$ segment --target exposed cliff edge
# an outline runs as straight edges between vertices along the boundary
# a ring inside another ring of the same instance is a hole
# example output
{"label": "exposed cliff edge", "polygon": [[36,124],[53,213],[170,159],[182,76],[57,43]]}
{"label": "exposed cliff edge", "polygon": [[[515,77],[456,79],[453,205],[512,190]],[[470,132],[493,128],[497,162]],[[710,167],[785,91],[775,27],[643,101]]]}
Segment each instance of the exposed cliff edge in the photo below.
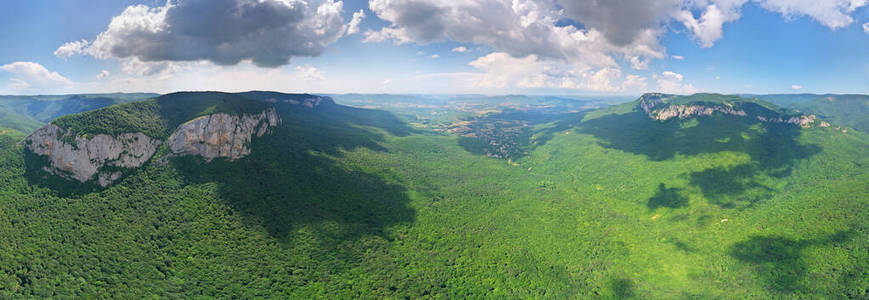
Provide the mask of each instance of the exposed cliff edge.
{"label": "exposed cliff edge", "polygon": [[667,120],[673,118],[683,119],[698,116],[709,116],[716,112],[722,114],[743,117],[754,118],[760,122],[771,123],[783,123],[792,124],[807,128],[817,125],[823,127],[828,127],[831,125],[824,121],[817,120],[816,115],[787,115],[770,111],[763,114],[755,114],[746,112],[744,109],[737,107],[730,103],[705,103],[683,104],[675,104],[667,103],[668,98],[673,97],[668,95],[657,93],[649,93],[643,95],[640,99],[639,107],[651,118],[657,120]]}
{"label": "exposed cliff edge", "polygon": [[208,161],[220,157],[234,160],[250,154],[249,143],[254,135],[261,136],[270,132],[271,128],[277,126],[281,121],[273,107],[258,114],[233,115],[221,113],[199,117],[182,125],[168,138],[167,143],[173,154],[180,155],[198,155],[203,157]]}
{"label": "exposed cliff edge", "polygon": [[[140,133],[127,133],[121,134],[116,137],[104,134],[98,134],[90,138],[75,136],[71,133],[53,124],[49,124],[37,130],[27,137],[25,141],[27,148],[34,153],[48,158],[48,164],[42,168],[48,172],[66,178],[85,182],[91,180],[96,174],[98,184],[105,187],[115,181],[122,175],[120,171],[107,171],[101,172],[104,166],[110,166],[124,168],[137,168],[152,157],[161,141]],[[71,137],[74,141],[74,145],[67,143]]]}
{"label": "exposed cliff edge", "polygon": [[53,124],[47,125],[35,131],[25,139],[25,147],[33,153],[45,157],[47,164],[41,168],[49,173],[80,182],[87,182],[95,179],[98,185],[105,187],[122,177],[124,169],[133,169],[141,166],[153,157],[160,145],[166,142],[172,155],[200,155],[208,161],[221,157],[234,160],[250,154],[249,144],[253,136],[262,136],[271,132],[272,128],[280,124],[281,120],[273,107],[256,114],[241,114],[215,113],[196,118],[181,125],[165,140],[152,137],[140,132],[118,134],[115,136],[107,134],[86,135],[82,136]]}

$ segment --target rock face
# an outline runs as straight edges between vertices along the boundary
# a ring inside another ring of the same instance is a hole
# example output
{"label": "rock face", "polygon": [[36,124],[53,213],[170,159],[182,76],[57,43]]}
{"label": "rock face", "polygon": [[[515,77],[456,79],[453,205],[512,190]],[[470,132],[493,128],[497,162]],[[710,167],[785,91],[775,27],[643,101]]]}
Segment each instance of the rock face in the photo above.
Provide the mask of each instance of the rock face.
{"label": "rock face", "polygon": [[[53,124],[49,124],[37,130],[25,139],[25,146],[32,152],[47,158],[47,165],[42,168],[46,171],[68,179],[87,182],[95,179],[96,183],[104,187],[108,186],[123,176],[123,169],[131,169],[139,167],[153,157],[158,147],[165,141],[150,137],[142,133],[124,133],[117,136],[98,134],[90,138],[80,137]],[[262,136],[269,133],[281,121],[273,107],[258,114],[235,115],[220,113],[199,117],[178,127],[166,141],[173,155],[199,155],[210,161],[215,158],[221,157],[234,160],[250,154],[249,144],[253,136]],[[74,140],[73,145],[65,142]]]}
{"label": "rock face", "polygon": [[261,136],[269,132],[271,128],[277,126],[281,121],[274,109],[270,108],[258,114],[231,115],[224,113],[214,114],[197,118],[182,125],[168,138],[167,144],[172,152],[177,155],[198,155],[203,157],[208,161],[220,157],[234,160],[250,154],[249,143],[254,135]]}
{"label": "rock face", "polygon": [[296,105],[300,105],[309,108],[313,108],[318,107],[325,104],[330,104],[334,105],[334,101],[331,97],[325,96],[318,96],[310,95],[310,97],[304,98],[289,98],[285,99],[269,98],[264,101],[271,103],[288,103]]}
{"label": "rock face", "polygon": [[[101,173],[100,169],[104,166],[111,166],[123,168],[135,168],[140,166],[152,157],[161,141],[139,133],[127,133],[121,134],[116,137],[104,134],[98,134],[89,139],[79,136],[71,137],[72,134],[57,126],[50,124],[35,131],[25,141],[27,148],[35,154],[47,156],[49,164],[43,168],[48,172],[67,178],[85,182],[90,180],[99,173],[97,182],[104,187],[121,177],[121,172]],[[63,141],[74,137],[74,145]]]}
{"label": "rock face", "polygon": [[716,112],[728,115],[743,117],[752,117],[762,122],[773,123],[785,123],[798,125],[804,128],[809,128],[815,123],[816,115],[803,115],[793,116],[779,115],[774,117],[760,116],[749,116],[744,110],[736,109],[731,104],[699,105],[694,104],[688,105],[672,105],[665,102],[667,96],[659,93],[648,93],[641,97],[639,107],[651,118],[657,120],[667,120],[673,118],[685,119],[696,116],[709,116]]}

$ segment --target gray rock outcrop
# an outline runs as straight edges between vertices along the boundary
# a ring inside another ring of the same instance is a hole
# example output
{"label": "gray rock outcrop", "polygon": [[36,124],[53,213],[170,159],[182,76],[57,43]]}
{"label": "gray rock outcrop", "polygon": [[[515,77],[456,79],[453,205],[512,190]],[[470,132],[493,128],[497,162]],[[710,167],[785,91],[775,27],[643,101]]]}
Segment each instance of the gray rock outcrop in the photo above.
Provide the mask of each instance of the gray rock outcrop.
{"label": "gray rock outcrop", "polygon": [[[49,124],[35,131],[25,139],[26,148],[37,155],[46,156],[47,163],[42,170],[69,179],[85,182],[93,180],[101,186],[105,187],[115,182],[123,176],[123,169],[131,169],[139,167],[152,158],[163,140],[150,137],[142,133],[122,133],[117,136],[98,134],[91,137],[79,136],[53,124]],[[221,157],[234,160],[250,154],[249,144],[253,136],[262,136],[271,132],[281,121],[273,107],[256,114],[235,115],[224,113],[218,113],[199,117],[179,126],[166,141],[172,155],[200,155],[208,161]]]}
{"label": "gray rock outcrop", "polygon": [[[35,154],[46,156],[48,160],[48,165],[42,168],[48,172],[67,178],[85,182],[94,178],[103,166],[112,166],[124,168],[135,168],[140,166],[152,157],[161,141],[140,133],[123,133],[116,137],[104,134],[98,134],[90,138],[76,136],[53,124],[49,124],[37,130],[25,139],[26,147]],[[121,174],[117,171],[110,174],[98,174],[98,184],[106,186],[119,178]],[[74,144],[69,144],[64,141],[74,137]]]}
{"label": "gray rock outcrop", "polygon": [[[783,115],[779,115],[774,117],[756,116],[749,116],[744,110],[736,109],[731,104],[697,105],[699,104],[679,105],[666,104],[666,95],[655,93],[649,93],[641,97],[639,106],[650,118],[663,121],[673,118],[683,119],[698,116],[709,116],[716,112],[728,115],[743,117],[753,117],[762,122],[771,123],[784,123],[797,125],[805,128],[809,128],[816,122],[816,115],[795,115],[791,116]],[[830,125],[823,126],[826,122],[820,123],[824,128]]]}
{"label": "gray rock outcrop", "polygon": [[232,161],[250,154],[249,143],[254,135],[261,136],[267,133],[281,121],[273,107],[258,114],[233,115],[224,113],[220,113],[199,117],[182,125],[168,138],[167,144],[174,155],[198,155],[203,157],[207,162],[215,158],[227,158]]}

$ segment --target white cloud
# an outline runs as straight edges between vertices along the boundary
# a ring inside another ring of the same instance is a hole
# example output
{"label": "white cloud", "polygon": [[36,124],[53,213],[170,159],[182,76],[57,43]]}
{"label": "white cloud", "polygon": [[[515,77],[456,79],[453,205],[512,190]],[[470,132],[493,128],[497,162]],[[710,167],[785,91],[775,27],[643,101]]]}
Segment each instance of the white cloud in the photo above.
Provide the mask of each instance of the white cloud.
{"label": "white cloud", "polygon": [[[724,36],[723,25],[741,18],[741,9],[750,0],[641,0],[619,1],[531,0],[498,1],[494,0],[472,0],[454,1],[432,0],[369,0],[369,8],[381,19],[391,24],[379,30],[366,32],[365,42],[393,40],[397,43],[415,43],[424,44],[443,41],[452,41],[490,46],[497,52],[504,52],[518,58],[533,54],[542,59],[559,59],[602,67],[614,65],[613,57],[631,60],[635,57],[646,59],[662,59],[665,51],[659,43],[660,36],[667,31],[670,21],[681,23],[702,47],[711,47]],[[855,9],[866,5],[867,0],[753,0],[768,10],[780,13],[787,17],[794,15],[806,15],[831,28],[838,28],[853,21],[850,15]],[[564,19],[584,24],[582,29],[563,23]],[[635,69],[643,69],[643,64],[631,61]]]}
{"label": "white cloud", "polygon": [[790,88],[793,90],[799,90],[803,88],[803,86],[801,85],[792,85]]}
{"label": "white cloud", "polygon": [[544,60],[534,55],[518,58],[503,52],[495,52],[479,58],[468,64],[482,72],[476,73],[461,73],[456,81],[472,82],[473,88],[504,93],[505,88],[511,91],[515,88],[522,89],[554,89],[579,90],[597,92],[634,92],[644,89],[646,85],[644,77],[634,75],[622,76],[622,72],[618,68],[612,67],[593,68],[580,64],[567,64],[549,60]]}
{"label": "white cloud", "polygon": [[362,11],[361,8],[359,11],[354,13],[350,22],[347,30],[346,35],[351,35],[359,32],[359,25],[361,22],[366,16],[363,9]]}
{"label": "white cloud", "polygon": [[631,42],[617,45],[611,42],[596,28],[585,29],[558,25],[559,20],[564,18],[562,11],[547,1],[528,0],[504,1],[482,0],[456,1],[424,0],[370,0],[369,7],[379,17],[391,24],[379,30],[366,32],[366,42],[392,40],[399,44],[410,43],[424,44],[449,40],[457,42],[491,46],[496,52],[507,53],[515,57],[534,55],[541,59],[551,59],[602,67],[612,67],[616,65],[613,57],[646,57],[661,58],[665,55],[657,40],[662,28],[647,28],[633,32]]}
{"label": "white cloud", "polygon": [[850,15],[858,8],[867,5],[867,0],[824,0],[820,1],[812,0],[763,0],[760,5],[768,10],[777,12],[789,18],[795,16],[805,15],[832,29],[842,28],[851,24],[855,20]]}
{"label": "white cloud", "polygon": [[608,41],[615,45],[624,46],[632,43],[647,30],[657,28],[675,11],[680,7],[681,0],[643,0],[621,1],[593,1],[560,0],[556,1],[563,7],[565,17],[580,22],[585,26],[601,31]]}
{"label": "white cloud", "polygon": [[[602,80],[618,71],[620,80],[628,80],[622,73],[619,60],[629,63],[633,70],[647,70],[653,60],[666,58],[666,50],[660,44],[660,38],[670,27],[671,21],[683,25],[701,47],[711,47],[724,36],[724,25],[740,19],[742,7],[750,0],[653,0],[616,1],[522,0],[505,1],[489,0],[444,1],[440,0],[369,0],[369,8],[381,19],[390,24],[380,29],[366,32],[365,42],[393,41],[398,44],[412,43],[421,44],[449,41],[490,47],[494,52],[475,61],[471,65],[487,72],[482,80],[477,80],[479,86],[499,87],[511,82],[520,87],[534,88],[539,87],[587,88],[594,91],[618,91],[623,86]],[[682,82],[681,74],[666,72],[653,75],[660,88],[669,92],[692,93],[698,91],[693,85]],[[788,16],[796,13],[814,15],[811,5],[789,5],[790,10],[780,10],[778,0],[751,0],[759,2],[765,8]],[[513,59],[501,58],[501,63],[518,65],[502,67],[500,71],[513,75],[498,75],[494,67],[481,68],[484,58],[500,57],[506,55]],[[833,11],[852,13],[854,7],[862,6],[866,0],[830,0],[834,2],[851,1],[847,7],[833,5]],[[509,73],[512,68],[532,71],[525,75]],[[552,76],[553,70],[571,72],[568,76]],[[476,78],[474,73],[462,73],[463,78]],[[582,24],[582,28],[574,27],[566,19]],[[463,46],[451,50],[457,53],[468,49]],[[683,60],[684,56],[672,55],[672,59]],[[832,24],[819,20],[823,25]],[[825,3],[819,7],[831,7]]]}
{"label": "white cloud", "polygon": [[69,57],[74,55],[83,53],[84,49],[89,45],[89,41],[82,39],[84,40],[68,42],[62,45],[57,49],[55,50],[54,54],[56,57],[65,59]]}
{"label": "white cloud", "polygon": [[430,56],[430,58],[435,59],[440,58],[440,55],[438,54],[434,54]]}
{"label": "white cloud", "polygon": [[157,62],[144,62],[136,58],[128,58],[122,60],[122,71],[127,74],[141,76],[150,76],[154,75],[161,76],[168,76],[178,71],[191,68],[189,67],[194,63],[184,62],[169,62],[165,61]]}
{"label": "white cloud", "polygon": [[653,76],[656,80],[658,85],[658,91],[663,93],[676,94],[691,94],[695,93],[699,90],[692,85],[683,83],[683,75],[681,74],[670,71],[663,71],[660,75],[656,74]]}
{"label": "white cloud", "polygon": [[321,81],[325,80],[323,72],[314,67],[310,66],[296,66],[295,68],[296,72],[303,80],[308,81]]}
{"label": "white cloud", "polygon": [[187,90],[214,90],[217,86],[221,91],[236,92],[255,90],[267,90],[298,93],[312,93],[333,92],[338,93],[361,92],[386,92],[379,88],[382,78],[366,78],[351,74],[340,74],[337,79],[330,78],[325,72],[309,65],[289,66],[264,69],[247,60],[233,66],[224,66],[204,61],[180,63],[168,66],[170,70],[147,75],[122,73],[114,74],[102,80],[79,82],[62,90],[54,89],[51,93],[63,92],[68,93],[136,92],[147,92],[166,93]]}
{"label": "white cloud", "polygon": [[650,59],[646,58],[642,58],[637,56],[631,56],[629,60],[631,63],[632,68],[636,70],[647,70]]}
{"label": "white cloud", "polygon": [[83,52],[101,58],[134,59],[143,62],[170,62],[206,60],[222,65],[234,65],[243,60],[249,60],[260,67],[275,67],[286,64],[295,56],[319,56],[332,43],[342,36],[348,28],[341,14],[343,2],[331,0],[261,0],[188,0],[179,2],[169,1],[163,6],[152,7],[141,5],[127,7],[120,15],[113,17],[107,29],[103,32],[87,47],[68,43],[58,49],[59,56]]}
{"label": "white cloud", "polygon": [[101,72],[96,75],[96,79],[103,79],[108,77],[109,75],[110,77],[110,72],[106,70],[102,70]]}
{"label": "white cloud", "polygon": [[647,83],[646,82],[646,78],[638,75],[627,75],[624,80],[622,84],[622,91],[632,92],[636,93],[637,92],[646,92]]}
{"label": "white cloud", "polygon": [[864,33],[865,33],[869,34],[869,22],[865,23],[862,26]]}
{"label": "white cloud", "polygon": [[471,51],[467,48],[463,46],[458,46],[460,47],[456,47],[451,50],[452,52],[456,52],[463,53]]}
{"label": "white cloud", "polygon": [[31,62],[15,62],[0,66],[0,71],[6,72],[11,75],[10,83],[6,89],[19,92],[26,91],[37,91],[60,88],[72,84],[72,81],[56,72],[51,72],[39,63]]}
{"label": "white cloud", "polygon": [[674,17],[693,33],[695,39],[700,43],[701,47],[708,48],[713,46],[716,41],[722,38],[723,32],[723,24],[734,21],[740,18],[740,13],[739,8],[747,1],[743,0],[738,0],[734,1],[718,1],[727,4],[720,6],[717,4],[711,4],[705,7],[704,11],[699,18],[695,18],[693,14],[690,10],[683,10]]}

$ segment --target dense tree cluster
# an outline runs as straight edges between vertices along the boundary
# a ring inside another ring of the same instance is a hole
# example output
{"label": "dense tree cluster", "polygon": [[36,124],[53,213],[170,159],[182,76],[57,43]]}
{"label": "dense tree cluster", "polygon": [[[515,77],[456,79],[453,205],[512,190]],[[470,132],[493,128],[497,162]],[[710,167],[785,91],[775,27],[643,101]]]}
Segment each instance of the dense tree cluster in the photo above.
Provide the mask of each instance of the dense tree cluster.
{"label": "dense tree cluster", "polygon": [[[715,117],[657,122],[637,110],[636,103],[576,114],[567,114],[527,128],[521,146],[527,153],[509,164],[462,147],[460,137],[408,126],[402,114],[332,105],[312,109],[277,102],[283,123],[271,136],[253,139],[251,155],[236,161],[204,161],[195,157],[157,158],[107,189],[86,189],[61,179],[33,175],[38,166],[18,143],[23,134],[0,130],[0,297],[99,298],[190,297],[363,298],[858,298],[867,297],[869,261],[869,191],[865,190],[869,177],[869,138],[859,133],[842,133],[834,129],[775,126]],[[82,133],[142,130],[165,136],[167,128],[202,113],[221,111],[241,112],[272,103],[236,101],[225,94],[198,103],[197,96],[181,94],[177,106],[157,100],[110,107],[57,121]],[[492,120],[522,120],[526,115],[502,115]]]}

